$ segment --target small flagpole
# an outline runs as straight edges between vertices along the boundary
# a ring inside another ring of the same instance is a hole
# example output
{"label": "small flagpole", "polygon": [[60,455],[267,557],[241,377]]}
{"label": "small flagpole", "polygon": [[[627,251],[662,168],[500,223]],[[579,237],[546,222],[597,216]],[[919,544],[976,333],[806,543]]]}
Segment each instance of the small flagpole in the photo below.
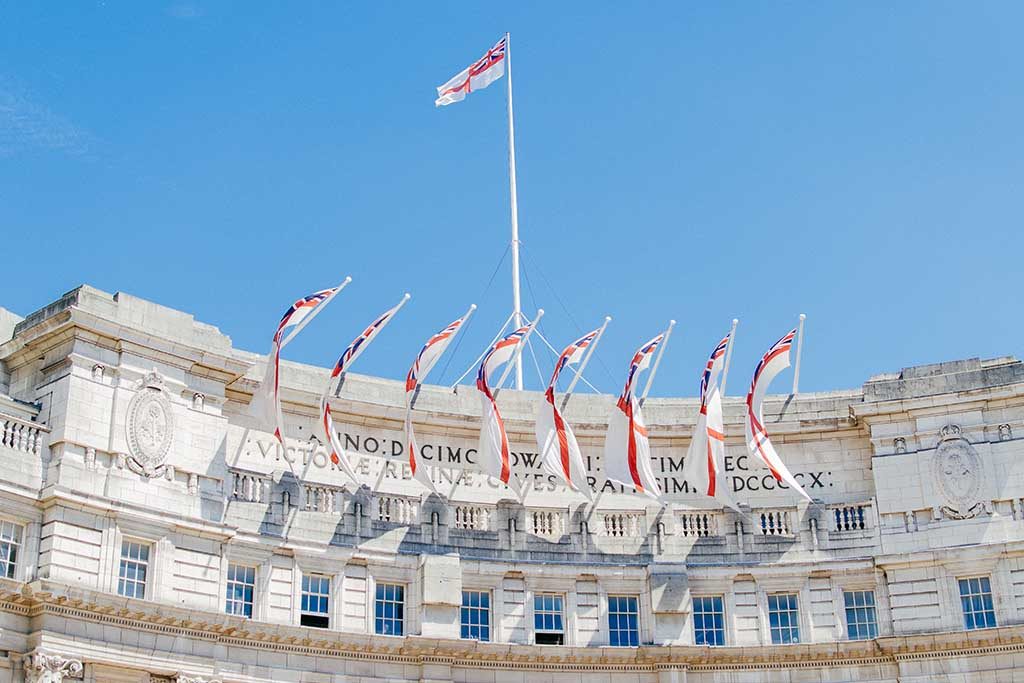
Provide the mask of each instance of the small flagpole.
{"label": "small flagpole", "polygon": [[544,313],[544,309],[538,309],[535,319],[531,323],[529,328],[517,346],[511,363],[507,365],[499,380],[495,386],[493,393],[494,398],[496,399],[507,377],[511,370],[512,364],[521,357],[524,348],[530,336],[536,327]]}
{"label": "small flagpole", "polygon": [[[505,51],[507,84],[508,144],[511,221],[511,247],[513,310],[513,321],[516,329],[522,326],[522,317],[520,295],[520,276],[516,172],[512,83],[512,72],[510,42],[510,34],[506,33],[505,41],[506,45]],[[516,390],[523,390],[523,375],[521,354],[518,354],[515,361],[516,377]]]}
{"label": "small flagpole", "polygon": [[651,388],[660,363],[660,361],[664,352],[675,324],[676,320],[671,320],[662,340],[659,350],[652,367],[643,393],[640,399],[641,404],[644,402]]}
{"label": "small flagpole", "polygon": [[[392,314],[377,331],[374,336],[380,333],[412,296],[407,292],[403,296],[401,300],[394,309]],[[348,365],[351,366],[355,361],[366,349],[372,341],[372,339],[368,342],[363,344],[357,349],[355,354],[348,360]]]}
{"label": "small flagpole", "polygon": [[611,316],[606,316],[604,322],[595,337],[575,373],[575,375],[569,385],[564,395],[561,408],[564,409],[572,393],[574,388],[580,379],[608,324],[612,320]]}
{"label": "small flagpole", "polygon": [[450,386],[453,392],[457,393],[457,388],[460,382],[476,368],[483,359],[494,344],[501,338],[513,316],[514,315],[510,315],[503,324],[498,332],[484,350],[462,375]]}
{"label": "small flagpole", "polygon": [[731,358],[735,339],[735,334],[739,320],[735,318],[733,319],[729,338],[729,343],[726,353],[720,386],[720,390],[721,396],[725,397],[726,382],[731,362]]}
{"label": "small flagpole", "polygon": [[338,287],[335,292],[328,296],[321,304],[317,306],[301,321],[296,325],[294,330],[281,342],[280,349],[282,349],[321,311],[325,308],[327,304],[349,284],[353,279],[348,275],[343,282]]}
{"label": "small flagpole", "polygon": [[798,391],[802,352],[802,347],[804,335],[804,326],[806,315],[802,313],[799,316],[796,356],[793,379],[792,394],[796,395]]}

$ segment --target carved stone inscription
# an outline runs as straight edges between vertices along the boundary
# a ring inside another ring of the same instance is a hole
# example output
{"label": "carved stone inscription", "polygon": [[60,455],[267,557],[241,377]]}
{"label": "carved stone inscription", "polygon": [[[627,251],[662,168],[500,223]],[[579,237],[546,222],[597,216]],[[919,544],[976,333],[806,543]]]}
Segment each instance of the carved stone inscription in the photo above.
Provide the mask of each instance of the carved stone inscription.
{"label": "carved stone inscription", "polygon": [[[504,490],[504,485],[476,470],[477,448],[447,440],[440,442],[424,439],[419,443],[421,460],[427,467],[433,481],[440,487]],[[403,439],[354,434],[339,431],[339,439],[360,479],[369,485],[382,480],[411,480],[411,473],[405,460]],[[342,484],[347,482],[338,465],[331,464],[325,449],[316,437],[307,441],[289,440],[287,450],[271,438],[251,437],[242,450],[243,460],[275,465],[274,469],[290,469],[303,473],[302,479],[315,470],[324,473],[336,471]],[[741,452],[727,452],[723,465],[731,489],[741,497],[776,492],[789,488],[777,482],[767,470],[759,467],[748,455]],[[654,448],[652,455],[652,466],[665,495],[679,499],[697,495],[682,476],[685,452]],[[553,493],[564,489],[558,480],[543,470],[538,452],[513,448],[511,454],[512,468],[519,480],[536,491]],[[603,493],[627,493],[621,485],[606,480],[603,475],[601,449],[583,449],[592,491]],[[795,467],[794,475],[812,495],[833,485],[831,471],[817,470],[802,471]]]}

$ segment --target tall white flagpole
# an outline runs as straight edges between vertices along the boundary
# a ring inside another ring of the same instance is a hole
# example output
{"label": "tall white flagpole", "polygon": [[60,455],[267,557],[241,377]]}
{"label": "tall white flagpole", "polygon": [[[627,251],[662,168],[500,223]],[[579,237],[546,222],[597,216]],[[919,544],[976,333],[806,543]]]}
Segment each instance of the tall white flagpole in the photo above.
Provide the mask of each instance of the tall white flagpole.
{"label": "tall white flagpole", "polygon": [[802,348],[804,333],[804,326],[806,315],[802,313],[799,316],[796,356],[793,379],[792,394],[796,395],[798,391],[802,352]]}
{"label": "tall white flagpole", "polygon": [[[506,49],[507,104],[508,120],[509,172],[511,219],[512,286],[513,296],[513,321],[516,329],[522,326],[522,317],[520,297],[520,278],[517,195],[512,88],[512,73],[510,43],[510,34],[506,33]],[[523,390],[523,381],[522,358],[520,353],[515,360],[516,380],[516,390]]]}

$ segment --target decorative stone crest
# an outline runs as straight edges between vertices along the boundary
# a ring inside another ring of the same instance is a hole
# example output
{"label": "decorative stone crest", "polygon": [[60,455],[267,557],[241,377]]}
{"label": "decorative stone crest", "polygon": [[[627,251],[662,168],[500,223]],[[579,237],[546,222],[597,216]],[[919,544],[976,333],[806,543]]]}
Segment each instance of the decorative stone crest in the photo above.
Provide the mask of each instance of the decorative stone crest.
{"label": "decorative stone crest", "polygon": [[894,452],[897,454],[902,454],[907,452],[907,448],[906,439],[903,437],[898,437],[894,439],[893,445],[894,447]]}
{"label": "decorative stone crest", "polygon": [[39,652],[33,652],[25,658],[25,683],[62,683],[66,677],[76,678],[82,675],[84,669],[81,660],[68,659],[61,656]]}
{"label": "decorative stone crest", "polygon": [[943,514],[954,519],[965,519],[977,516],[985,508],[979,497],[984,475],[981,460],[974,448],[962,435],[961,427],[954,425],[946,425],[940,432],[940,440],[933,459],[933,470],[938,490],[945,503],[939,508]]}
{"label": "decorative stone crest", "polygon": [[1002,424],[998,426],[998,437],[999,441],[1007,441],[1012,439],[1012,432],[1011,428],[1009,424]]}
{"label": "decorative stone crest", "polygon": [[173,432],[173,416],[163,379],[155,370],[144,377],[138,391],[129,404],[126,429],[129,452],[127,464],[130,469],[151,478],[162,474],[165,468],[165,461],[171,444]]}
{"label": "decorative stone crest", "polygon": [[196,392],[192,398],[192,405],[193,409],[198,410],[203,410],[205,405],[205,394]]}

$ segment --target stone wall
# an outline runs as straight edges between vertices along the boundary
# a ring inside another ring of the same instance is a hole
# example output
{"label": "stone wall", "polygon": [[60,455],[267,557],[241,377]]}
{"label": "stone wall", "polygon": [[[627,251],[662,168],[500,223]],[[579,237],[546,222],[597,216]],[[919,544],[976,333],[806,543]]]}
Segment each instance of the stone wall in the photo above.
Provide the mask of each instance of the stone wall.
{"label": "stone wall", "polygon": [[[287,450],[246,414],[262,372],[264,358],[235,349],[216,328],[150,302],[82,287],[23,320],[10,317],[11,338],[1,344],[0,529],[19,529],[11,575],[0,579],[0,681],[38,680],[40,665],[96,681],[358,681],[381,680],[539,681],[1004,680],[1024,662],[1024,449],[1024,364],[1010,358],[959,361],[877,376],[857,390],[769,398],[766,419],[779,451],[816,499],[811,505],[784,491],[744,453],[741,398],[725,398],[727,472],[743,513],[722,510],[691,492],[679,475],[698,407],[691,399],[652,399],[645,406],[654,466],[666,491],[664,505],[605,482],[600,461],[610,396],[575,395],[566,412],[584,451],[597,495],[593,502],[553,484],[538,466],[532,421],[540,394],[504,391],[499,399],[513,446],[519,490],[499,486],[473,469],[479,405],[474,391],[424,387],[416,404],[417,438],[441,495],[427,493],[402,463],[404,390],[399,382],[351,375],[332,401],[333,417],[360,478],[353,483],[326,459],[315,407],[327,370],[285,362],[283,376]],[[990,588],[993,625],[965,631],[959,580],[984,578]],[[488,594],[489,643],[459,638],[463,589]],[[698,646],[693,598],[722,598],[724,647]],[[561,645],[535,645],[535,596],[558,595],[564,625]],[[328,629],[302,626],[303,577],[328,577]],[[378,635],[377,588],[388,584],[403,587],[403,637]],[[252,619],[224,612],[231,564],[254,570]],[[141,595],[126,598],[121,580],[124,542],[146,547],[147,578]],[[872,594],[876,637],[850,640],[846,592]],[[620,595],[635,601],[638,647],[613,647],[611,605]],[[800,644],[773,645],[773,606],[781,595],[793,595]]]}

